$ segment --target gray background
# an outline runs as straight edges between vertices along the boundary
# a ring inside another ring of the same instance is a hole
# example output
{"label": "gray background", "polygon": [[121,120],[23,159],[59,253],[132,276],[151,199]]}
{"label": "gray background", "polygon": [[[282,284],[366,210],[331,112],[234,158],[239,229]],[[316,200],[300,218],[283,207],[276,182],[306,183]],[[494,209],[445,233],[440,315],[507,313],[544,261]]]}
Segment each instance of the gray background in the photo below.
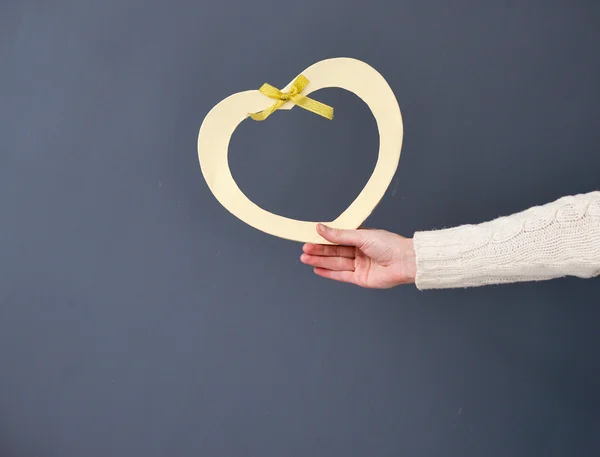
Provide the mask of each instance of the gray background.
{"label": "gray background", "polygon": [[[397,95],[405,120],[405,140],[397,176],[368,224],[411,236],[414,231],[482,221],[599,187],[600,9],[597,2],[537,1],[512,7],[495,2],[402,1],[336,2],[87,0],[24,1],[1,0],[0,15],[0,456],[181,456],[542,456],[596,455],[600,452],[599,281],[574,279],[467,290],[419,292],[413,286],[374,292],[321,280],[298,261],[300,245],[258,233],[226,212],[211,195],[197,166],[197,128],[211,107],[230,93],[259,87],[265,81],[281,87],[306,66],[327,57],[350,56],[367,61],[383,74]],[[296,218],[330,221],[359,193],[377,158],[377,130],[370,112],[353,94],[325,89],[316,97],[336,107],[336,121],[328,122],[302,110],[278,113],[263,123],[245,122],[236,132],[230,149],[233,173],[243,190],[266,209]]]}

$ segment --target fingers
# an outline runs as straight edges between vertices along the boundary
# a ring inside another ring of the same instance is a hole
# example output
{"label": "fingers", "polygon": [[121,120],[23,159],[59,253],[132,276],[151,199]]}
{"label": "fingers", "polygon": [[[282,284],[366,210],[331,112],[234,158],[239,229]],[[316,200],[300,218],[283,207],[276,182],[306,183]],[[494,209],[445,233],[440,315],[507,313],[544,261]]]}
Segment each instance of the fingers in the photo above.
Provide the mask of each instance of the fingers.
{"label": "fingers", "polygon": [[354,277],[354,273],[350,271],[336,271],[317,267],[314,269],[314,273],[324,278],[341,282],[352,283],[356,284]]}
{"label": "fingers", "polygon": [[355,248],[348,246],[342,246],[322,245],[316,244],[308,243],[303,246],[304,252],[310,255],[319,256],[338,257],[355,258]]}
{"label": "fingers", "polygon": [[324,269],[340,271],[354,271],[354,259],[343,257],[338,257],[316,256],[310,255],[305,253],[301,257],[301,261],[305,264]]}
{"label": "fingers", "polygon": [[336,244],[350,246],[360,246],[364,239],[364,234],[359,230],[347,230],[330,228],[322,224],[317,224],[317,232],[325,239],[330,242]]}

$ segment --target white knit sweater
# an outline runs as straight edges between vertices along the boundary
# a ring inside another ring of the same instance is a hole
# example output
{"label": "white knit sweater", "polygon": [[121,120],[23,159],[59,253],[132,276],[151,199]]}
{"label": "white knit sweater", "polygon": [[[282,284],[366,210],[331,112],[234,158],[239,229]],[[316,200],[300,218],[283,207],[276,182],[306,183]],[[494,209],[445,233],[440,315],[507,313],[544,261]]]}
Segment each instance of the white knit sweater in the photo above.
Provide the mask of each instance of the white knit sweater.
{"label": "white knit sweater", "polygon": [[543,206],[537,206],[516,214],[477,225],[466,225],[449,229],[414,233],[414,239],[417,267],[416,284],[419,289],[452,288],[527,281],[538,281],[567,276],[589,278],[600,275],[600,191],[565,197]]}

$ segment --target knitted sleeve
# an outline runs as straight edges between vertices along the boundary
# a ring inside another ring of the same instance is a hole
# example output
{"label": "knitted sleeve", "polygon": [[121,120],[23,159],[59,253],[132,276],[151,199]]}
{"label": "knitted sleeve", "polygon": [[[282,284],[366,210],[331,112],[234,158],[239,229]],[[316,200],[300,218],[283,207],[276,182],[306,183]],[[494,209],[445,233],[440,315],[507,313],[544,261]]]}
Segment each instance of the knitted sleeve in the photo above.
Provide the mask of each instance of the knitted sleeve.
{"label": "knitted sleeve", "polygon": [[417,267],[416,284],[419,289],[454,288],[527,281],[538,281],[567,276],[588,278],[600,275],[600,191],[565,197],[545,205],[533,207],[523,212],[475,225],[466,225],[454,228],[414,233],[414,239]]}

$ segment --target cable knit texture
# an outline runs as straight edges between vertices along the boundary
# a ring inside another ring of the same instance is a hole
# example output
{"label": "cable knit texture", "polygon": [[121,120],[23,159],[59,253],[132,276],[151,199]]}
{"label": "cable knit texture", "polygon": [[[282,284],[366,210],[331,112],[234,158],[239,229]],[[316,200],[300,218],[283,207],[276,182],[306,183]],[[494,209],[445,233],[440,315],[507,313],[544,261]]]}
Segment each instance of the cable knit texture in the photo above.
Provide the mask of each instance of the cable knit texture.
{"label": "cable knit texture", "polygon": [[414,233],[414,241],[417,263],[416,285],[419,289],[452,288],[529,281],[538,281],[567,276],[589,278],[600,275],[600,191],[565,197],[543,206],[536,206],[522,212],[477,225],[466,225],[449,229]]}

